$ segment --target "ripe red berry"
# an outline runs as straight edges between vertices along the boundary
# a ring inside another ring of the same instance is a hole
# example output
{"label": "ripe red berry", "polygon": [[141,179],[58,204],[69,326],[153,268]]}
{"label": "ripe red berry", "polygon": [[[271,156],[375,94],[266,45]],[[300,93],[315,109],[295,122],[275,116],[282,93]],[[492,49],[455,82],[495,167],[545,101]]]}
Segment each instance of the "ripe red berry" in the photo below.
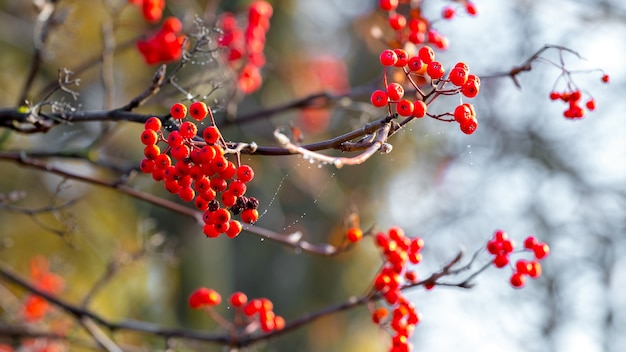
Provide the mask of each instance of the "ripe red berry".
{"label": "ripe red berry", "polygon": [[214,177],[210,179],[210,184],[211,188],[217,192],[222,192],[226,190],[228,186],[227,181],[219,177]]}
{"label": "ripe red berry", "polygon": [[195,102],[190,105],[189,110],[189,115],[194,119],[198,121],[200,121],[204,119],[208,114],[208,109],[207,105],[203,102]]}
{"label": "ripe red berry", "polygon": [[501,254],[497,254],[499,255],[496,255],[493,261],[494,265],[499,268],[501,268],[509,264],[509,259],[508,255]]}
{"label": "ripe red berry", "polygon": [[228,167],[228,160],[222,155],[218,155],[211,160],[209,164],[214,173],[219,173],[225,171]]}
{"label": "ripe red berry", "polygon": [[196,136],[197,132],[197,127],[194,123],[187,121],[186,121],[181,124],[180,128],[180,132],[182,137],[188,139],[192,139]]}
{"label": "ripe red berry", "polygon": [[397,58],[397,62],[393,65],[397,67],[402,67],[406,65],[408,62],[409,58],[408,54],[405,50],[401,49],[394,49],[394,53],[396,54]]}
{"label": "ripe red berry", "polygon": [[451,20],[454,16],[456,12],[454,8],[450,6],[446,6],[442,11],[442,18],[449,20]]}
{"label": "ripe red berry", "polygon": [[250,166],[246,165],[240,165],[237,169],[237,179],[245,183],[250,182],[254,177],[254,172],[253,170]]}
{"label": "ripe red berry", "polygon": [[449,74],[449,78],[450,82],[454,84],[456,86],[462,86],[466,83],[468,78],[468,74],[467,71],[459,67],[456,67],[451,70]]}
{"label": "ripe red berry", "polygon": [[244,195],[246,191],[246,185],[243,181],[239,180],[233,180],[228,187],[228,189],[234,196],[239,197]]}
{"label": "ripe red berry", "polygon": [[610,76],[608,74],[604,74],[601,78],[601,81],[605,83],[608,83],[610,79]]}
{"label": "ripe red berry", "polygon": [[194,309],[200,308],[204,306],[213,306],[218,305],[221,301],[221,295],[216,291],[212,289],[201,287],[192,293],[189,298],[189,306]]}
{"label": "ripe red berry", "polygon": [[187,108],[184,104],[178,103],[176,103],[171,106],[170,111],[172,118],[180,120],[185,118],[187,113]]}
{"label": "ripe red berry", "polygon": [[230,190],[227,190],[221,193],[221,200],[224,207],[230,207],[236,204],[237,200],[238,197],[231,192]]}
{"label": "ripe red berry", "polygon": [[526,249],[533,250],[538,244],[539,243],[537,239],[533,236],[528,236],[524,241],[524,248]]}
{"label": "ripe red berry", "polygon": [[466,104],[461,104],[455,108],[453,115],[455,120],[460,123],[464,122],[472,117],[471,111],[468,106],[464,105]]}
{"label": "ripe red berry", "polygon": [[465,84],[461,87],[461,92],[465,97],[469,98],[473,98],[477,96],[479,92],[480,88],[479,82],[475,81],[477,80],[472,80],[468,78],[468,79]]}
{"label": "ripe red berry", "polygon": [[346,237],[349,241],[354,243],[360,241],[363,236],[362,230],[358,228],[354,227],[353,227],[347,230]]}
{"label": "ripe red berry", "polygon": [[427,64],[427,65],[434,61],[435,54],[432,48],[428,46],[424,46],[419,49],[418,54],[419,58],[421,59],[423,63]]}
{"label": "ripe red berry", "polygon": [[205,224],[203,228],[203,232],[207,238],[215,238],[219,236],[221,234],[220,233],[215,227],[213,224]]}
{"label": "ripe red berry", "polygon": [[529,263],[529,267],[528,274],[531,278],[535,279],[541,276],[542,270],[541,264],[540,263],[536,261],[533,261]]}
{"label": "ripe red berry", "polygon": [[147,129],[157,131],[161,129],[162,125],[161,121],[156,117],[150,117],[145,123],[144,125],[146,130]]}
{"label": "ripe red berry", "polygon": [[240,222],[236,220],[232,220],[230,221],[229,222],[229,227],[227,231],[226,232],[227,237],[232,238],[236,237],[240,234],[242,230],[242,226]]}
{"label": "ripe red berry", "polygon": [[473,134],[477,128],[478,122],[477,124],[477,119],[473,116],[468,119],[464,121],[460,124],[460,128],[462,132],[469,135],[469,134]]}
{"label": "ripe red berry", "polygon": [[372,320],[375,324],[379,324],[383,319],[387,317],[388,313],[388,311],[387,309],[383,307],[378,307],[372,314]]}
{"label": "ripe red berry", "polygon": [[143,159],[140,164],[140,170],[144,173],[151,173],[155,168],[155,161],[150,159],[146,159]]}
{"label": "ripe red berry", "polygon": [[245,209],[241,214],[241,218],[243,222],[248,223],[253,223],[257,221],[259,216],[257,209]]}
{"label": "ripe red berry", "polygon": [[401,14],[397,13],[395,14],[390,16],[389,19],[389,24],[392,29],[397,30],[395,31],[401,30],[406,27],[407,21],[406,22],[406,17]]}
{"label": "ripe red berry", "polygon": [[158,157],[159,154],[160,156],[160,148],[156,145],[152,144],[154,145],[147,145],[144,149],[144,156],[149,159],[153,159],[152,160]]}
{"label": "ripe red berry", "polygon": [[380,8],[385,11],[389,11],[394,10],[397,8],[399,4],[399,0],[380,0],[379,3]]}
{"label": "ripe red berry", "polygon": [[536,258],[537,259],[539,260],[544,258],[550,253],[550,249],[548,245],[545,243],[540,243],[535,246],[533,250]]}
{"label": "ripe red berry", "polygon": [[414,72],[419,72],[423,70],[426,66],[418,56],[415,56],[410,58],[407,64],[409,69]]}
{"label": "ripe red berry", "polygon": [[444,69],[441,63],[437,61],[432,61],[432,62],[428,64],[427,70],[427,74],[434,80],[442,78],[444,74]]}
{"label": "ripe red berry", "polygon": [[465,4],[465,6],[467,13],[473,16],[475,16],[477,13],[477,9],[476,5],[472,2],[471,1],[467,1]]}
{"label": "ripe red berry", "polygon": [[235,292],[230,296],[229,300],[230,304],[235,307],[241,307],[247,303],[248,299],[247,297],[244,293],[240,292]]}
{"label": "ripe red berry", "polygon": [[214,126],[210,126],[206,128],[205,128],[203,132],[203,137],[206,143],[212,145],[216,143],[219,138],[220,134],[218,129]]}
{"label": "ripe red berry", "polygon": [[381,90],[377,90],[372,93],[370,100],[373,106],[378,107],[382,107],[388,104],[389,99],[387,93]]}
{"label": "ripe red berry", "polygon": [[404,95],[404,88],[398,83],[393,82],[387,85],[386,92],[390,100],[395,101],[399,101]]}
{"label": "ripe red berry", "polygon": [[170,146],[173,147],[180,145],[184,142],[184,138],[183,137],[179,131],[172,131],[168,136],[168,137],[167,141]]}
{"label": "ripe red berry", "polygon": [[186,202],[189,202],[193,200],[195,196],[195,192],[192,188],[187,186],[188,187],[183,187],[179,190],[178,195],[180,199]]}
{"label": "ripe red berry", "polygon": [[416,117],[417,118],[421,118],[425,116],[427,111],[427,106],[423,101],[419,100],[414,102],[412,116]]}
{"label": "ripe red berry", "polygon": [[401,116],[403,116],[407,117],[412,115],[414,108],[414,106],[412,102],[406,99],[404,99],[397,103],[396,108],[397,113]]}
{"label": "ripe red berry", "polygon": [[521,273],[517,272],[513,273],[510,279],[510,282],[512,286],[516,288],[520,288],[524,286],[525,282],[525,275]]}
{"label": "ripe red berry", "polygon": [[158,135],[156,131],[151,129],[146,129],[142,132],[141,137],[141,142],[145,145],[153,145],[157,143],[158,141]]}
{"label": "ripe red berry", "polygon": [[596,106],[595,100],[592,98],[586,102],[585,106],[591,111],[595,110]]}
{"label": "ripe red berry", "polygon": [[385,66],[391,66],[395,65],[398,60],[398,56],[397,55],[393,50],[389,49],[384,49],[381,53],[379,58],[382,65]]}
{"label": "ripe red berry", "polygon": [[190,152],[190,148],[187,145],[181,144],[172,148],[170,152],[172,157],[178,160],[184,160],[184,159],[189,157]]}

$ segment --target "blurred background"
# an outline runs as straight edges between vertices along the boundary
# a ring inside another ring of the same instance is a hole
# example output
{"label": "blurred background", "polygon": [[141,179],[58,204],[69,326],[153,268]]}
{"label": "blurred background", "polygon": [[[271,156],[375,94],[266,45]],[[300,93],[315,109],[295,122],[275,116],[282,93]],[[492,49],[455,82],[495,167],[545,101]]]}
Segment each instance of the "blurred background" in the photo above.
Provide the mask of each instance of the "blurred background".
{"label": "blurred background", "polygon": [[[469,255],[482,248],[495,229],[505,229],[518,243],[531,234],[550,244],[552,252],[543,263],[543,276],[517,291],[508,285],[510,271],[491,269],[480,275],[471,291],[438,287],[428,292],[418,287],[406,294],[424,316],[412,338],[416,351],[623,351],[626,347],[626,301],[622,292],[626,287],[625,235],[626,219],[626,126],[624,120],[626,5],[618,0],[565,1],[509,1],[477,0],[478,16],[435,22],[436,28],[450,39],[449,49],[436,55],[447,67],[464,60],[479,77],[505,71],[520,64],[546,44],[558,44],[579,52],[583,59],[564,53],[565,64],[572,70],[604,69],[612,81],[602,85],[600,71],[572,74],[573,81],[597,102],[597,109],[578,122],[563,118],[564,103],[549,100],[549,92],[565,88],[557,82],[561,70],[543,62],[534,62],[531,72],[518,75],[521,90],[508,78],[483,78],[480,95],[473,100],[480,127],[471,137],[460,132],[457,125],[429,119],[415,121],[388,141],[395,147],[390,154],[377,155],[362,165],[340,169],[314,164],[297,157],[242,157],[257,173],[247,193],[259,197],[261,217],[256,225],[285,233],[301,231],[309,242],[339,244],[344,236],[346,215],[357,209],[363,229],[400,225],[410,235],[425,238],[424,261],[416,269],[424,278],[465,247]],[[88,307],[112,320],[138,319],[166,326],[220,331],[212,320],[186,306],[187,297],[199,285],[214,288],[225,297],[237,290],[273,300],[276,313],[290,320],[366,292],[382,261],[369,238],[347,252],[331,259],[298,252],[244,231],[238,238],[205,239],[200,226],[188,218],[113,191],[0,161],[0,195],[0,260],[28,278],[30,260],[37,255],[47,256],[51,270],[65,278],[62,298],[79,304],[111,262],[122,263],[122,270],[96,293]],[[386,22],[375,1],[351,0],[273,0],[274,11],[265,52],[267,59],[262,90],[243,99],[234,113],[227,103],[228,77],[216,63],[194,62],[179,74],[182,83],[200,76],[224,81],[224,92],[210,97],[227,139],[271,145],[275,127],[294,125],[302,130],[305,144],[331,138],[383,116],[384,110],[370,107],[367,93],[338,101],[327,109],[290,110],[269,118],[238,125],[236,118],[324,90],[338,94],[369,87],[382,73],[377,57],[384,45],[370,37],[372,27]],[[116,45],[131,44],[114,54],[114,93],[106,103],[99,64],[80,74],[79,100],[61,94],[57,100],[84,111],[122,106],[147,87],[157,66],[146,66],[132,42],[149,28],[137,8],[120,1],[65,1],[58,1],[66,16],[47,41],[42,69],[31,90],[36,93],[55,80],[60,66],[73,70],[102,51],[102,24],[113,19]],[[101,122],[59,126],[45,134],[25,135],[0,129],[0,151],[42,152],[67,156],[45,160],[80,174],[115,180],[142,160],[141,125],[128,122]],[[286,335],[249,348],[254,351],[385,351],[390,339],[371,322],[366,307],[324,318]],[[31,60],[36,13],[30,1],[0,0],[0,108],[17,107]],[[196,16],[212,21],[217,11],[239,11],[247,1],[212,1],[168,0],[165,15],[179,17],[189,31]],[[22,323],[17,310],[26,293],[0,281],[0,323],[11,326]],[[183,97],[167,89],[136,112],[161,115]],[[163,340],[119,332],[116,339],[147,350],[165,350]],[[135,175],[130,182],[136,189],[177,200],[145,175]],[[435,19],[450,1],[430,0],[424,3],[424,15]],[[175,341],[177,350],[221,351],[223,347]],[[433,111],[450,112],[459,102],[436,101]],[[558,52],[548,51],[542,57],[558,62]],[[48,329],[53,317],[35,324]],[[218,310],[231,317],[225,303]],[[194,87],[199,94],[211,88]]]}

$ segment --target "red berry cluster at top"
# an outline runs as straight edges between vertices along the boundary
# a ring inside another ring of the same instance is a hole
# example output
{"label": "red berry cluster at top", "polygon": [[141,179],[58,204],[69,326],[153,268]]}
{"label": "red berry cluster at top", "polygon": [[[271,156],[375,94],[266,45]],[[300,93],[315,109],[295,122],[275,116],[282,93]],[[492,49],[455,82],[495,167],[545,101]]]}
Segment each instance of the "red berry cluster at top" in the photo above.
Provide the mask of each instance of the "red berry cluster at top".
{"label": "red berry cluster at top", "polygon": [[[427,113],[428,106],[440,95],[452,95],[460,93],[467,98],[473,98],[477,96],[480,90],[480,80],[478,76],[470,73],[468,65],[462,62],[457,63],[446,76],[444,68],[441,62],[435,60],[434,51],[428,46],[423,46],[418,50],[417,54],[412,56],[402,49],[387,49],[382,51],[379,58],[381,63],[384,67],[383,80],[386,90],[375,90],[372,94],[370,100],[375,107],[382,107],[387,106],[391,115],[393,105],[397,114],[405,117],[420,118],[426,115],[446,121],[457,121],[462,131],[467,134],[471,134],[477,129],[477,120],[473,106],[468,103],[463,103],[458,106],[453,113],[443,114],[455,117],[454,120],[446,120],[441,118],[442,115],[435,116]],[[408,83],[388,82],[387,75],[387,69],[400,70]],[[410,88],[416,90],[416,99],[406,98],[405,89]],[[420,82],[430,83],[422,86]]]}
{"label": "red berry cluster at top", "polygon": [[187,37],[181,34],[182,30],[182,23],[176,17],[168,17],[163,23],[161,29],[152,36],[146,39],[139,40],[137,43],[137,48],[143,56],[147,64],[154,64],[176,61],[182,58],[183,46]]}
{"label": "red berry cluster at top", "polygon": [[[379,7],[387,13],[389,27],[395,32],[395,38],[387,43],[394,47],[402,47],[408,42],[418,45],[422,44],[429,43],[444,51],[449,45],[448,39],[433,28],[433,22],[423,16],[422,9],[424,1],[394,0],[379,0]],[[463,5],[466,13],[472,16],[477,15],[477,8],[473,2],[465,0],[454,1]],[[452,6],[447,6],[442,10],[441,17],[446,20],[452,20],[457,13],[457,8]]]}
{"label": "red berry cluster at top", "polygon": [[165,7],[165,0],[129,0],[129,3],[133,4],[141,8],[142,14],[144,18],[148,22],[154,23],[161,20],[163,11]]}
{"label": "red berry cluster at top", "polygon": [[[30,276],[36,287],[45,292],[51,294],[57,294],[62,291],[65,285],[64,279],[60,276],[50,271],[47,258],[40,256],[35,256],[29,261],[30,269]],[[42,297],[30,293],[26,298],[24,303],[22,312],[25,319],[30,322],[38,321],[45,317],[50,308],[48,301]]]}
{"label": "red berry cluster at top", "polygon": [[425,243],[420,237],[408,238],[400,227],[392,227],[386,233],[380,232],[375,237],[376,244],[381,250],[385,261],[382,268],[375,278],[373,289],[380,294],[391,308],[391,317],[387,319],[388,311],[384,306],[377,309],[372,313],[372,319],[374,323],[388,326],[391,330],[392,344],[390,351],[396,352],[412,350],[409,339],[415,327],[421,319],[421,315],[416,310],[413,304],[404,297],[401,290],[403,283],[415,283],[418,279],[416,273],[408,268],[409,264],[419,264],[422,259],[421,251]]}
{"label": "red berry cluster at top", "polygon": [[226,58],[230,65],[235,68],[238,73],[237,82],[238,89],[245,94],[249,94],[255,91],[261,86],[262,80],[260,70],[265,64],[265,57],[263,52],[266,40],[266,34],[270,26],[270,19],[273,13],[273,8],[267,1],[259,0],[251,3],[248,8],[248,13],[246,26],[245,30],[240,26],[235,15],[229,12],[221,14],[218,25],[222,33],[218,39],[218,44],[226,49]]}
{"label": "red berry cluster at top", "polygon": [[[268,298],[259,298],[248,300],[248,298],[243,292],[234,292],[229,298],[229,302],[239,316],[235,318],[234,327],[239,331],[252,332],[248,327],[253,325],[260,326],[261,330],[265,333],[283,329],[285,325],[285,321],[283,317],[276,315],[273,311],[273,304]],[[194,291],[190,296],[188,302],[189,306],[193,309],[211,308],[220,304],[222,300],[221,295],[213,289],[202,287]],[[240,315],[244,315],[245,319],[240,319]]]}
{"label": "red berry cluster at top", "polygon": [[[246,197],[246,184],[254,178],[254,170],[248,165],[237,166],[225,157],[225,150],[220,133],[216,126],[206,127],[202,132],[202,141],[194,139],[199,131],[197,127],[192,121],[183,121],[187,115],[187,107],[180,103],[172,104],[170,111],[173,118],[181,122],[178,130],[170,132],[166,139],[161,131],[162,123],[158,118],[152,117],[146,121],[144,130],[141,135],[141,141],[146,146],[144,150],[145,159],[141,161],[140,168],[143,173],[151,173],[154,180],[164,182],[165,189],[178,195],[181,200],[194,203],[197,210],[204,211],[203,218],[205,224],[203,231],[207,237],[216,237],[223,233],[232,238],[237,236],[243,228],[239,221],[231,219],[231,215],[240,215],[243,222],[254,223],[258,218],[258,201],[253,197]],[[192,119],[198,121],[205,120],[210,111],[204,102],[193,102],[189,108],[189,114]],[[157,142],[167,142],[167,147],[162,153]]]}
{"label": "red berry cluster at top", "polygon": [[[531,261],[520,259],[516,261],[510,281],[511,285],[516,288],[520,288],[524,286],[527,275],[534,279],[540,277],[542,270],[539,261],[545,258],[550,253],[550,248],[546,243],[540,242],[533,236],[529,236],[524,241],[524,250],[532,252],[534,257]],[[510,264],[510,259],[509,257],[515,248],[515,242],[508,238],[508,234],[501,230],[496,230],[492,239],[488,242],[486,247],[489,253],[494,255],[493,263],[497,268],[502,268]]]}

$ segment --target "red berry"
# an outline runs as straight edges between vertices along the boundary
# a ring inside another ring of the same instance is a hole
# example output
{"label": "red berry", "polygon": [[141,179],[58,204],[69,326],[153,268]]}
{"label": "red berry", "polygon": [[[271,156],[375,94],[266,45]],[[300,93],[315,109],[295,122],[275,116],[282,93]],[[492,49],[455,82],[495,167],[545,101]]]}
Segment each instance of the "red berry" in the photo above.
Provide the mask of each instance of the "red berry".
{"label": "red berry", "polygon": [[595,100],[592,98],[588,100],[585,105],[591,111],[595,110],[596,106]]}
{"label": "red berry", "polygon": [[551,91],[549,96],[551,100],[555,100],[563,98],[562,97],[561,93],[555,91]]}
{"label": "red berry", "polygon": [[509,263],[509,260],[508,255],[501,255],[499,254],[494,258],[493,262],[496,267],[501,268],[505,266]]}
{"label": "red berry", "polygon": [[379,3],[380,8],[385,11],[389,11],[394,10],[397,8],[399,4],[399,0],[380,0]]}
{"label": "red berry", "polygon": [[444,69],[441,63],[437,61],[433,61],[428,64],[427,70],[427,74],[434,80],[442,78],[444,74]]}
{"label": "red berry", "polygon": [[608,83],[610,79],[610,76],[608,74],[604,74],[601,78],[601,81],[605,83]]}
{"label": "red berry", "polygon": [[457,122],[462,123],[466,121],[472,117],[471,111],[467,105],[463,104],[456,107],[453,114],[454,118]]}
{"label": "red berry", "polygon": [[531,278],[535,279],[541,276],[542,270],[541,264],[540,263],[536,261],[533,261],[529,263],[529,267],[528,274]]}
{"label": "red berry", "polygon": [[221,297],[219,293],[215,290],[202,287],[198,289],[191,294],[189,298],[189,306],[194,309],[200,308],[204,306],[213,306],[218,305],[221,301]]}
{"label": "red berry", "polygon": [[246,186],[244,182],[240,180],[233,180],[228,187],[228,190],[234,195],[237,197],[243,196],[245,194],[246,190]]}
{"label": "red berry", "polygon": [[222,192],[221,197],[222,204],[226,207],[230,207],[236,204],[237,200],[238,197],[231,192],[230,190],[225,190],[227,191]]}
{"label": "red berry", "polygon": [[449,74],[449,78],[450,82],[457,86],[462,86],[467,82],[468,76],[468,75],[467,71],[459,67],[456,67],[451,70]]}
{"label": "red berry", "polygon": [[414,56],[409,59],[408,63],[407,63],[410,70],[414,72],[417,72],[423,70],[423,68],[426,66],[418,56]]}
{"label": "red berry", "polygon": [[360,241],[363,236],[362,230],[358,228],[354,227],[353,227],[347,230],[346,237],[349,241],[354,243]]}
{"label": "red berry", "polygon": [[153,145],[157,143],[158,141],[158,135],[156,131],[151,129],[146,129],[142,132],[141,137],[141,142],[145,145]]}
{"label": "red berry", "polygon": [[467,13],[473,16],[475,16],[477,13],[477,9],[476,5],[472,2],[471,1],[467,1],[465,4],[465,6]]}
{"label": "red berry", "polygon": [[389,24],[392,29],[397,30],[395,31],[401,30],[406,27],[407,21],[406,22],[406,17],[398,13],[395,14],[390,16],[389,19]]}
{"label": "red berry", "polygon": [[223,171],[219,173],[219,177],[220,177],[226,180],[230,180],[231,179],[235,176],[237,168],[236,167],[234,163],[230,161],[228,161],[228,165],[226,169]]}
{"label": "red berry", "polygon": [[418,54],[419,58],[421,59],[423,63],[427,64],[427,65],[434,61],[435,54],[434,53],[433,49],[428,46],[424,46],[419,49]]}
{"label": "red berry", "polygon": [[210,220],[212,224],[225,223],[229,222],[230,220],[231,215],[229,211],[224,208],[220,208],[212,212],[210,212]]}
{"label": "red berry", "polygon": [[242,226],[240,222],[236,220],[233,220],[229,221],[229,227],[227,231],[226,230],[226,234],[229,238],[233,238],[239,235],[239,234],[242,230]]}
{"label": "red berry", "polygon": [[204,119],[208,114],[208,108],[204,102],[195,102],[190,105],[189,109],[189,113],[192,118],[198,121],[200,121]]}
{"label": "red berry", "polygon": [[533,250],[536,258],[537,259],[539,260],[544,258],[550,253],[550,249],[548,245],[545,243],[540,243],[535,246]]}
{"label": "red berry", "polygon": [[157,131],[161,129],[162,125],[161,121],[156,117],[150,117],[145,123],[144,125],[146,130],[147,129]]}
{"label": "red berry", "polygon": [[425,116],[427,111],[427,106],[423,101],[419,100],[413,103],[413,109],[412,116],[416,117],[417,118],[421,118]]}
{"label": "red berry", "polygon": [[408,54],[405,50],[401,49],[394,49],[394,53],[396,54],[397,58],[397,62],[393,65],[397,67],[402,67],[406,65],[407,64],[409,59]]}
{"label": "red berry", "polygon": [[398,60],[398,57],[394,50],[388,49],[384,49],[381,53],[379,58],[382,65],[385,66],[391,66],[395,65]]}
{"label": "red berry", "polygon": [[219,138],[220,134],[218,129],[214,126],[210,126],[206,128],[205,128],[203,132],[203,137],[206,143],[212,145],[216,143]]}
{"label": "red berry", "polygon": [[152,160],[156,158],[160,155],[160,148],[156,145],[152,144],[154,145],[149,145],[144,148],[144,156],[149,159],[153,159]]}
{"label": "red berry", "polygon": [[176,103],[171,106],[170,111],[172,118],[177,119],[183,119],[186,117],[187,111],[187,107],[184,105],[180,103]]}
{"label": "red berry", "polygon": [[176,146],[172,148],[170,152],[172,157],[178,160],[184,160],[184,159],[189,157],[190,151],[189,147],[186,145],[181,144]]}
{"label": "red berry", "polygon": [[173,147],[183,144],[184,140],[184,139],[179,131],[172,131],[168,136],[168,137],[167,141],[170,146]]}
{"label": "red berry", "polygon": [[396,110],[399,115],[407,117],[412,115],[414,108],[414,106],[412,102],[406,99],[402,99],[396,106]]}
{"label": "red berry", "polygon": [[140,164],[140,170],[144,173],[151,173],[155,168],[155,161],[150,159],[146,159],[143,159]]}
{"label": "red berry", "polygon": [[246,295],[244,293],[240,292],[235,292],[230,296],[229,300],[231,305],[235,307],[241,307],[246,304],[248,299]]}
{"label": "red berry", "polygon": [[221,234],[220,233],[215,227],[213,224],[205,224],[203,228],[203,232],[207,238],[215,238],[219,236]]}
{"label": "red berry", "polygon": [[241,214],[241,218],[243,222],[248,223],[253,223],[257,221],[259,216],[257,209],[245,209]]}
{"label": "red berry", "polygon": [[375,324],[379,324],[388,314],[388,310],[387,309],[383,307],[378,307],[372,314],[372,320]]}
{"label": "red berry", "polygon": [[188,139],[192,139],[196,136],[197,132],[197,127],[194,123],[187,121],[186,121],[181,124],[180,128],[180,132],[182,137]]}
{"label": "red berry", "polygon": [[210,184],[211,188],[217,192],[222,192],[226,190],[228,186],[227,181],[219,177],[215,177],[210,179]]}
{"label": "red berry", "polygon": [[377,90],[372,93],[370,100],[373,106],[378,107],[382,107],[388,104],[389,99],[387,93],[381,90]]}
{"label": "red berry", "polygon": [[454,16],[456,12],[454,8],[450,6],[446,6],[442,11],[442,18],[449,20],[451,20]]}
{"label": "red berry", "polygon": [[470,80],[469,77],[465,84],[461,87],[461,92],[465,97],[469,98],[473,98],[477,96],[479,92],[480,88],[479,82],[475,80]]}
{"label": "red berry", "polygon": [[399,84],[394,82],[389,84],[388,85],[386,89],[387,96],[388,96],[390,100],[395,101],[399,101],[404,95],[404,88]]}
{"label": "red berry", "polygon": [[246,165],[242,165],[237,168],[237,179],[245,183],[250,182],[254,177],[254,172],[252,168],[250,166]]}
{"label": "red berry", "polygon": [[209,162],[210,167],[214,172],[215,173],[219,173],[225,171],[228,167],[228,160],[222,155],[220,155],[215,157]]}
{"label": "red berry", "polygon": [[189,202],[193,200],[195,196],[195,194],[194,190],[190,187],[184,187],[179,190],[178,195],[180,199],[186,202]]}
{"label": "red berry", "polygon": [[511,276],[510,281],[511,285],[516,288],[520,288],[524,286],[525,282],[525,275],[521,273],[517,272],[516,272]]}
{"label": "red berry", "polygon": [[533,236],[528,236],[524,241],[524,248],[526,249],[533,250],[538,244],[539,243],[537,239]]}

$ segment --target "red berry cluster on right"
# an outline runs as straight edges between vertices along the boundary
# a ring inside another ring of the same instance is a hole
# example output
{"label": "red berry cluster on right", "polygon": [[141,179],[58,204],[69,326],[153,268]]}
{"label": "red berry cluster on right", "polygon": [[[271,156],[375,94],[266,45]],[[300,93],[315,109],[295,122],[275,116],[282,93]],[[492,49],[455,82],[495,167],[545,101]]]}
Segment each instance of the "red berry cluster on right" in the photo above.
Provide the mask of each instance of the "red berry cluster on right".
{"label": "red berry cluster on right", "polygon": [[[393,105],[398,115],[406,117],[420,118],[427,115],[442,120],[441,116],[428,114],[428,107],[438,96],[460,94],[467,98],[473,98],[477,96],[480,90],[480,80],[478,76],[471,74],[468,65],[463,62],[457,63],[450,71],[447,76],[444,67],[441,62],[435,60],[435,52],[428,46],[423,46],[418,50],[417,54],[412,56],[402,49],[386,49],[381,52],[379,59],[384,68],[383,79],[385,86],[385,90],[376,90],[371,94],[370,101],[375,107],[382,107],[387,106],[391,114]],[[471,134],[477,129],[476,113],[471,103],[461,103],[453,113],[444,114],[453,116],[455,120],[444,120],[458,122],[462,133]],[[387,70],[401,70],[408,84],[403,85],[404,82],[388,82]],[[416,89],[417,99],[413,100],[405,98],[405,87]],[[423,86],[418,82],[424,82]]]}
{"label": "red berry cluster on right", "polygon": [[[516,288],[524,287],[527,276],[535,279],[541,276],[542,268],[539,262],[549,254],[550,248],[546,243],[540,242],[534,236],[529,236],[524,241],[524,250],[532,253],[534,258],[531,260],[520,259],[516,261],[510,280],[511,285]],[[489,253],[494,255],[493,263],[497,268],[502,268],[510,264],[510,255],[514,253],[515,245],[514,241],[508,238],[508,234],[501,230],[496,230],[492,239],[488,242],[486,247]]]}
{"label": "red berry cluster on right", "polygon": [[[217,237],[222,233],[233,239],[243,230],[240,222],[231,218],[231,216],[240,214],[242,222],[253,223],[258,219],[258,201],[253,197],[246,197],[247,184],[254,178],[254,170],[248,165],[237,166],[226,158],[220,132],[216,126],[208,126],[202,132],[202,141],[196,139],[198,127],[191,121],[181,122],[177,131],[171,131],[166,139],[161,129],[163,125],[158,118],[152,117],[146,121],[144,130],[141,135],[141,141],[145,146],[144,153],[145,159],[141,160],[140,168],[142,172],[151,174],[154,180],[164,182],[165,189],[172,193],[177,194],[181,200],[194,203],[197,210],[204,211],[203,218],[205,224],[203,230],[206,237]],[[204,102],[193,102],[189,108],[189,115],[193,120],[203,121],[210,111]],[[172,105],[170,112],[174,120],[183,121],[187,116],[187,107],[179,102]],[[162,153],[158,146],[158,142],[164,142],[168,145]]]}
{"label": "red berry cluster on right", "polygon": [[[447,37],[441,34],[433,27],[433,23],[423,15],[422,7],[424,1],[394,0],[379,0],[379,8],[387,13],[389,27],[394,31],[395,35],[394,39],[387,42],[394,47],[403,47],[408,42],[418,45],[422,44],[429,43],[442,50],[446,49],[449,44]],[[467,14],[474,16],[477,14],[477,7],[473,2],[466,0],[460,0],[454,2],[462,4]],[[452,20],[458,12],[456,7],[450,6],[446,6],[442,11],[441,18],[448,20]]]}
{"label": "red berry cluster on right", "polygon": [[[285,325],[285,321],[283,317],[275,314],[273,310],[273,303],[268,298],[259,298],[248,300],[248,297],[242,292],[234,292],[229,298],[229,303],[235,310],[234,326],[226,328],[233,328],[237,330],[232,333],[245,332],[247,335],[255,330],[248,327],[259,326],[262,332],[267,333],[283,329]],[[188,302],[189,307],[193,309],[210,309],[220,304],[222,300],[221,296],[216,290],[202,287],[194,291],[190,296]]]}
{"label": "red berry cluster on right", "polygon": [[596,107],[594,98],[589,98],[585,103],[585,107],[581,106],[582,94],[580,90],[576,89],[577,90],[560,92],[554,91],[550,92],[550,100],[560,100],[568,104],[568,108],[563,112],[564,117],[568,119],[580,119],[584,117],[587,109],[592,112]]}
{"label": "red berry cluster on right", "polygon": [[262,85],[262,78],[260,70],[265,64],[265,57],[263,52],[266,40],[266,34],[270,26],[270,19],[273,13],[273,8],[269,2],[262,0],[258,0],[251,3],[248,7],[248,11],[247,24],[245,30],[239,26],[236,16],[229,12],[223,13],[218,22],[218,26],[222,32],[218,40],[218,44],[226,49],[226,57],[231,67],[235,67],[238,72],[237,83],[238,89],[245,94],[249,94],[257,90]]}
{"label": "red berry cluster on right", "polygon": [[168,17],[163,23],[161,29],[152,36],[146,39],[139,40],[137,43],[137,48],[143,56],[147,64],[154,64],[170,62],[180,60],[182,56],[183,46],[187,37],[181,34],[182,30],[182,23],[176,17]]}
{"label": "red berry cluster on right", "polygon": [[392,309],[391,318],[385,319],[388,314],[387,308],[381,307],[372,312],[372,319],[374,323],[387,326],[391,329],[392,343],[391,351],[408,351],[412,348],[409,340],[414,329],[421,319],[421,314],[417,312],[412,302],[406,299],[401,290],[402,283],[417,283],[417,276],[414,271],[408,269],[409,264],[419,264],[422,259],[421,251],[424,245],[424,241],[420,237],[408,238],[400,227],[392,227],[386,233],[380,232],[375,237],[376,244],[381,250],[385,260],[382,268],[374,280],[374,290],[382,295],[385,301]]}

